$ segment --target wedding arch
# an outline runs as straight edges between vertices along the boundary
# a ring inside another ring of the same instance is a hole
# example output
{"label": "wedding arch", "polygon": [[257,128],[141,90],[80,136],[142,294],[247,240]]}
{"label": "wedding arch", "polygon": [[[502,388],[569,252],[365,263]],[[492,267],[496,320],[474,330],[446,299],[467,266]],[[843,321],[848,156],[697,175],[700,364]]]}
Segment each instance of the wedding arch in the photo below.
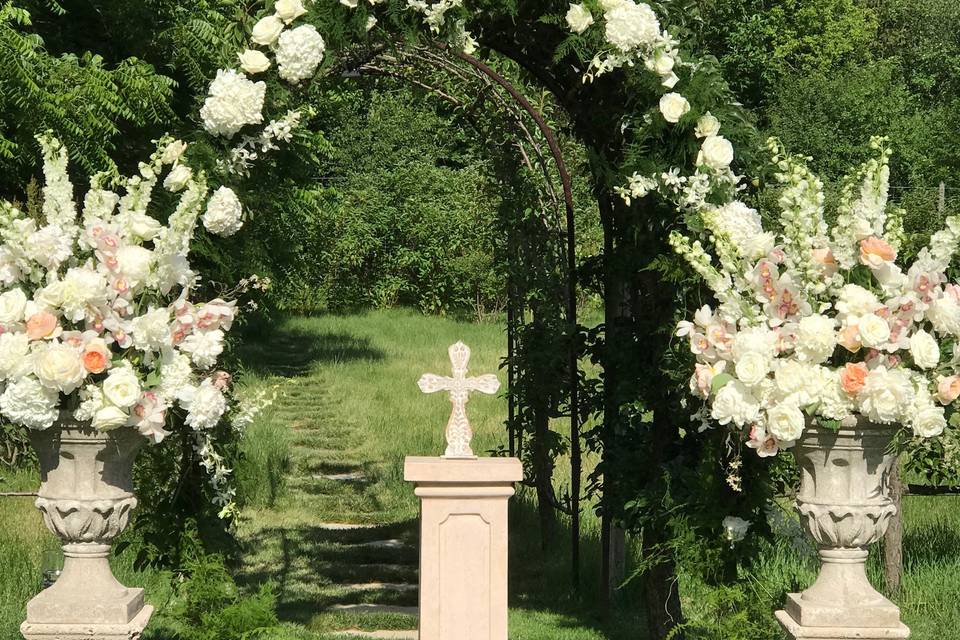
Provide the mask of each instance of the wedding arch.
{"label": "wedding arch", "polygon": [[[720,300],[737,299],[746,277],[737,271],[749,250],[736,243],[716,211],[725,210],[762,238],[737,198],[746,185],[735,171],[734,142],[753,142],[753,129],[711,59],[697,55],[694,3],[677,0],[650,5],[628,0],[592,0],[563,7],[552,2],[464,0],[341,0],[339,4],[278,0],[240,17],[250,26],[250,46],[228,55],[198,113],[205,132],[188,141],[161,138],[156,153],[131,176],[95,175],[81,207],[74,204],[65,148],[51,135],[42,136],[45,181],[42,226],[9,203],[3,207],[0,273],[8,289],[0,306],[12,329],[2,333],[4,386],[0,408],[7,417],[34,430],[45,478],[39,505],[48,524],[70,546],[65,590],[85,566],[103,594],[120,590],[106,564],[106,554],[136,505],[129,471],[139,443],[128,426],[157,443],[167,436],[173,414],[195,433],[195,447],[226,510],[232,501],[211,432],[222,421],[249,423],[262,399],[231,403],[228,373],[212,372],[237,310],[230,300],[191,301],[194,274],[186,257],[199,222],[213,235],[234,235],[244,225],[243,182],[253,166],[309,124],[310,88],[328,76],[364,73],[398,76],[458,106],[463,102],[433,83],[405,74],[417,61],[462,78],[464,68],[500,93],[497,103],[537,157],[522,160],[543,173],[544,194],[563,210],[565,235],[567,375],[572,454],[577,469],[584,412],[578,401],[580,357],[594,357],[605,372],[597,406],[604,420],[589,436],[599,453],[605,540],[614,521],[643,529],[647,617],[652,637],[677,637],[683,628],[674,562],[666,532],[670,505],[632,499],[642,490],[665,493],[663,472],[678,465],[677,447],[709,449],[693,438],[676,445],[677,418],[686,406],[686,381],[664,379],[662,362],[680,357],[671,330],[686,304],[666,282],[686,277],[677,265],[686,258]],[[482,57],[487,51],[513,61],[564,110],[561,125],[585,147],[604,234],[602,281],[605,320],[603,336],[592,335],[577,324],[575,239],[569,181],[554,131],[518,89]],[[715,420],[743,427],[761,420],[745,392],[709,357],[709,379],[700,390]],[[802,202],[794,236],[826,237],[816,183],[800,161],[772,148],[794,202]],[[105,463],[121,491],[99,495],[96,505],[62,495],[69,480],[53,472],[52,461],[64,454],[87,462],[81,473],[96,474],[94,459],[109,449]],[[180,200],[165,225],[149,214],[154,189],[160,185]],[[695,338],[716,324],[699,316],[680,328],[692,335],[694,354],[702,356]],[[870,244],[867,258],[885,266],[893,247]],[[568,511],[576,523],[581,490],[576,472]],[[855,177],[882,185],[882,162]],[[713,242],[723,269],[717,269],[701,241]],[[793,258],[812,282],[815,266],[806,258]],[[141,594],[129,592],[121,606],[135,609]],[[872,197],[886,207],[885,193],[866,191],[862,198]],[[757,514],[764,495],[745,496]],[[757,437],[750,442],[765,453],[769,440]],[[820,443],[805,443],[813,463]],[[743,524],[732,521],[725,529],[743,533]],[[796,411],[782,419],[795,428]],[[737,323],[719,328],[732,336]],[[799,313],[788,304],[786,318]]]}

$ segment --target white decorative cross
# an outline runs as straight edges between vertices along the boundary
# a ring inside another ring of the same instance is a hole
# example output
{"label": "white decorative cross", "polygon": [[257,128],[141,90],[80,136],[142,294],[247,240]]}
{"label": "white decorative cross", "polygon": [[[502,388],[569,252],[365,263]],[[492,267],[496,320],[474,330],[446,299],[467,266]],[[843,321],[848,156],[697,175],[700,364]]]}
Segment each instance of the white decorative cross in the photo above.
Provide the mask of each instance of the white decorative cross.
{"label": "white decorative cross", "polygon": [[490,395],[495,394],[501,386],[498,378],[492,374],[471,378],[466,377],[471,353],[469,348],[462,342],[457,342],[448,349],[453,371],[452,379],[431,374],[424,374],[417,383],[423,393],[433,393],[439,391],[449,391],[452,410],[446,429],[447,448],[443,458],[476,458],[470,446],[473,434],[466,412],[466,405],[469,400],[469,393],[475,391]]}

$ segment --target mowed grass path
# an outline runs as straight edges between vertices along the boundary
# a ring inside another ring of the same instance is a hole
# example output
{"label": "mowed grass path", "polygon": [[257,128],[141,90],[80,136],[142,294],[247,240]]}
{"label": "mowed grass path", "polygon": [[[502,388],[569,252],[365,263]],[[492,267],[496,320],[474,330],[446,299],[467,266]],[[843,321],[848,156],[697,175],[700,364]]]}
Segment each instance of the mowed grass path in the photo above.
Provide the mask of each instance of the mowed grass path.
{"label": "mowed grass path", "polygon": [[[249,385],[280,385],[281,398],[249,431],[246,446],[252,464],[237,471],[249,494],[258,494],[257,503],[244,512],[239,532],[245,553],[239,581],[251,586],[270,579],[277,585],[281,617],[321,633],[350,629],[416,629],[416,618],[405,612],[417,605],[418,505],[411,486],[402,479],[403,458],[408,455],[439,455],[445,448],[443,432],[451,408],[446,394],[423,395],[415,384],[422,373],[450,374],[447,346],[461,339],[472,348],[471,373],[497,373],[505,383],[499,364],[506,351],[502,325],[465,323],[396,310],[358,315],[286,319],[241,349]],[[596,622],[570,613],[570,607],[543,606],[544,601],[563,604],[550,570],[563,571],[563,556],[550,563],[541,556],[530,514],[514,513],[525,529],[514,533],[514,555],[526,559],[533,569],[521,569],[520,590],[514,596],[511,637],[520,640],[599,640],[610,637],[596,628]],[[481,454],[504,444],[505,398],[482,396],[473,398],[468,409],[476,434],[473,448]],[[275,464],[288,451],[285,479],[263,477],[262,469]],[[636,638],[636,631],[615,637]],[[358,610],[373,605],[372,613]]]}

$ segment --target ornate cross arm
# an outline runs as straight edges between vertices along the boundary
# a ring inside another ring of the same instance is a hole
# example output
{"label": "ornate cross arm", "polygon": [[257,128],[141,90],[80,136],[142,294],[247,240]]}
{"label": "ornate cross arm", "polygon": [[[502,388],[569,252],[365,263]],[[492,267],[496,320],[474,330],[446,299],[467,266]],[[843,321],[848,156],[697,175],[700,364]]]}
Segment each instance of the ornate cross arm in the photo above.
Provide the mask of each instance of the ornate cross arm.
{"label": "ornate cross arm", "polygon": [[476,458],[470,446],[473,434],[466,412],[466,406],[471,392],[478,392],[491,395],[499,391],[500,383],[497,377],[491,374],[470,378],[466,377],[471,353],[469,348],[462,342],[457,342],[448,349],[453,372],[453,377],[444,377],[425,373],[419,380],[418,385],[423,393],[434,393],[440,391],[449,391],[452,410],[446,429],[447,448],[443,458]]}

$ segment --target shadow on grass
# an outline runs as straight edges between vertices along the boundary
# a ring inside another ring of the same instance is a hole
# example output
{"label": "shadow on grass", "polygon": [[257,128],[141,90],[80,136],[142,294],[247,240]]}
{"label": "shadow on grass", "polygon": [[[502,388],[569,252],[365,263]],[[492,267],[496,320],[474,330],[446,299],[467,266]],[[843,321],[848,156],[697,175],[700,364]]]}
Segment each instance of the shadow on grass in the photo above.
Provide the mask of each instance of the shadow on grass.
{"label": "shadow on grass", "polygon": [[917,565],[936,565],[947,562],[954,563],[960,555],[960,532],[945,523],[936,523],[925,527],[909,531],[905,534],[903,542],[903,561],[905,568]]}
{"label": "shadow on grass", "polygon": [[572,531],[567,519],[559,519],[556,524],[554,537],[544,550],[540,536],[539,519],[534,501],[525,495],[518,495],[510,504],[510,606],[514,609],[555,614],[550,626],[574,629],[592,629],[610,640],[642,640],[646,638],[644,619],[640,612],[638,588],[631,584],[620,588],[615,596],[609,615],[603,616],[599,599],[601,547],[598,532],[582,530],[580,538],[581,572],[579,591],[573,587],[571,565],[571,547]]}
{"label": "shadow on grass", "polygon": [[243,369],[259,375],[293,378],[308,376],[316,364],[355,361],[359,360],[380,361],[386,358],[385,352],[372,346],[370,339],[345,333],[302,331],[281,321],[276,327],[264,331],[248,332],[236,348],[235,359]]}
{"label": "shadow on grass", "polygon": [[273,582],[278,596],[278,614],[282,621],[310,625],[316,616],[334,605],[371,604],[394,606],[417,606],[417,590],[392,590],[388,588],[344,589],[341,585],[369,585],[373,583],[393,583],[416,584],[418,555],[416,520],[375,527],[339,530],[318,526],[266,528],[251,536],[246,542],[248,549],[279,549],[279,562],[239,576],[237,581],[247,590],[266,582]]}

